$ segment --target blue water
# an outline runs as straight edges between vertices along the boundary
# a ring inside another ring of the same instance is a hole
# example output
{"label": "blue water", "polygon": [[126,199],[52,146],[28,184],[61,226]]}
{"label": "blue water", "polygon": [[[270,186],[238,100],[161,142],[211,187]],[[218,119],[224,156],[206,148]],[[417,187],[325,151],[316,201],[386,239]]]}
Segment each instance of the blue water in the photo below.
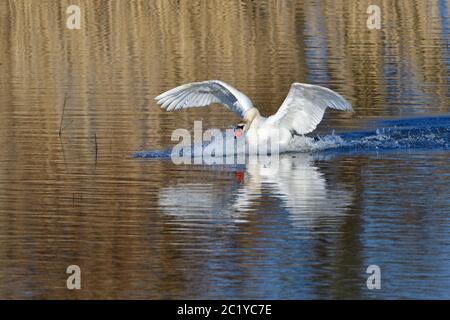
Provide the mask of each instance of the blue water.
{"label": "blue water", "polygon": [[[370,130],[347,132],[317,136],[306,141],[303,139],[289,152],[312,152],[331,153],[335,154],[340,153],[348,153],[379,152],[396,149],[403,150],[417,149],[432,150],[449,150],[450,142],[450,116],[444,114],[443,116],[427,117],[418,117],[406,119],[386,120],[377,120],[367,126],[374,128]],[[171,154],[171,148],[164,150],[157,150],[139,151],[132,154],[134,158],[148,158],[161,159],[170,158]]]}
{"label": "blue water", "polygon": [[[221,298],[266,298],[277,299],[306,298],[446,298],[450,282],[450,240],[448,236],[450,208],[450,115],[379,120],[366,124],[367,130],[327,134],[300,140],[296,150],[280,155],[279,165],[275,168],[260,161],[240,166],[229,165],[191,166],[174,167],[179,173],[167,181],[167,185],[159,190],[159,208],[173,225],[173,231],[183,239],[172,244],[201,258],[208,257],[201,268],[208,275],[202,284],[210,289],[207,293],[189,289],[194,296]],[[369,265],[377,265],[382,271],[382,289],[373,291],[366,289],[367,269]],[[133,154],[133,158],[147,158],[159,162],[169,160],[171,149],[163,151],[141,151]],[[246,234],[246,226],[257,225],[257,235]],[[195,258],[182,255],[186,262]]]}

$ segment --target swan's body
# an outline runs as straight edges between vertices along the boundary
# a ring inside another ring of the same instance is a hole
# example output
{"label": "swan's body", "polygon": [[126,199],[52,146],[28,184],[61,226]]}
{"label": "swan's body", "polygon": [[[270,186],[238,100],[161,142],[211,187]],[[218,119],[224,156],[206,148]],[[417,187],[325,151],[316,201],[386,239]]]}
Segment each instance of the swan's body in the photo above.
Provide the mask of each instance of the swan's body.
{"label": "swan's body", "polygon": [[303,135],[313,131],[321,121],[326,109],[331,108],[346,111],[353,111],[351,105],[339,94],[327,88],[319,86],[299,83],[293,83],[287,96],[278,111],[273,115],[266,118],[260,115],[259,111],[253,105],[251,101],[247,96],[230,85],[218,80],[211,80],[186,84],[175,88],[161,94],[155,98],[162,108],[168,111],[207,106],[214,103],[220,103],[232,111],[244,121],[242,131],[248,145],[256,145],[267,144],[268,139],[276,138],[280,150],[287,148],[295,135]]}

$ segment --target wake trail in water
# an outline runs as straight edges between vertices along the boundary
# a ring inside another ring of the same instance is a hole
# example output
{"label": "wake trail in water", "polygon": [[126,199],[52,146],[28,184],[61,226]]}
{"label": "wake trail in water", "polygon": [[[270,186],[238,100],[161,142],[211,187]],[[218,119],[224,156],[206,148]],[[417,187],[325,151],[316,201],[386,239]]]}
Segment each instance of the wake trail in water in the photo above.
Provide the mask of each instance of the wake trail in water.
{"label": "wake trail in water", "polygon": [[[336,152],[341,153],[352,152],[377,151],[399,149],[433,149],[450,150],[450,116],[435,117],[419,118],[380,121],[373,123],[376,129],[365,131],[351,132],[326,135],[314,138],[306,137],[296,137],[287,152]],[[133,154],[135,158],[171,158],[171,149],[165,150],[156,150],[140,151]]]}

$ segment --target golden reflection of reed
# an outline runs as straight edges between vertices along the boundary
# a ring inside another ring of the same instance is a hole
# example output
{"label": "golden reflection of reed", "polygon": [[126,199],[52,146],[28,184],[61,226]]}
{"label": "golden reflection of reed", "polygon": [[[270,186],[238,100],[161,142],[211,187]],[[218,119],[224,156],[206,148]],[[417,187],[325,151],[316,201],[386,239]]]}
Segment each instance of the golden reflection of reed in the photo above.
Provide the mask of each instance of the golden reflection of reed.
{"label": "golden reflection of reed", "polygon": [[[214,78],[230,82],[252,97],[265,114],[273,113],[284,98],[291,82],[306,81],[310,70],[306,53],[304,28],[325,39],[327,58],[321,61],[321,69],[328,78],[328,84],[350,98],[360,116],[399,115],[398,109],[388,107],[387,86],[400,94],[405,80],[428,84],[422,90],[435,98],[435,111],[448,112],[448,67],[437,35],[443,29],[435,2],[430,2],[434,18],[430,37],[424,2],[411,0],[343,1],[166,1],[106,1],[76,0],[83,12],[81,30],[65,29],[66,9],[73,1],[42,1],[0,0],[0,146],[0,231],[6,241],[0,247],[0,297],[23,297],[25,292],[42,297],[127,297],[143,286],[147,289],[147,297],[161,297],[161,292],[180,297],[190,288],[175,285],[171,278],[185,281],[190,275],[172,268],[181,254],[171,244],[178,239],[165,224],[153,226],[157,188],[171,178],[170,165],[157,163],[151,165],[127,160],[130,153],[148,144],[161,148],[167,143],[171,130],[179,127],[190,128],[193,120],[204,116],[204,125],[223,127],[236,120],[232,114],[220,108],[171,114],[160,112],[153,102],[153,97],[162,91],[185,82]],[[89,290],[77,294],[64,290],[65,267],[74,261],[92,272],[86,274]],[[379,4],[383,12],[383,26],[381,31],[370,31],[365,27],[368,4]],[[409,66],[407,78],[386,79],[385,70],[387,54],[394,67]],[[347,128],[352,124],[344,115],[336,115],[339,124]],[[67,102],[61,139],[59,133],[64,98]],[[256,240],[258,228],[252,225],[246,227]],[[359,228],[359,224],[350,221],[345,229]],[[154,238],[148,236],[147,225],[152,227]],[[201,272],[193,275],[200,279]]]}

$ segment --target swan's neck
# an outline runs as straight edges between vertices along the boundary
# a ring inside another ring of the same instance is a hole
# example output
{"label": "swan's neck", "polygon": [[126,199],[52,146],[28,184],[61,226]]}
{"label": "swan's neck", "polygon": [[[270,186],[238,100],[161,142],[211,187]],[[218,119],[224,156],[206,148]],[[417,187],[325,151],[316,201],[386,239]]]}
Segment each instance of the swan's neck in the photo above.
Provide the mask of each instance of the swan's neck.
{"label": "swan's neck", "polygon": [[248,110],[247,111],[244,116],[244,120],[248,125],[250,127],[257,124],[262,118],[257,108],[252,108]]}

